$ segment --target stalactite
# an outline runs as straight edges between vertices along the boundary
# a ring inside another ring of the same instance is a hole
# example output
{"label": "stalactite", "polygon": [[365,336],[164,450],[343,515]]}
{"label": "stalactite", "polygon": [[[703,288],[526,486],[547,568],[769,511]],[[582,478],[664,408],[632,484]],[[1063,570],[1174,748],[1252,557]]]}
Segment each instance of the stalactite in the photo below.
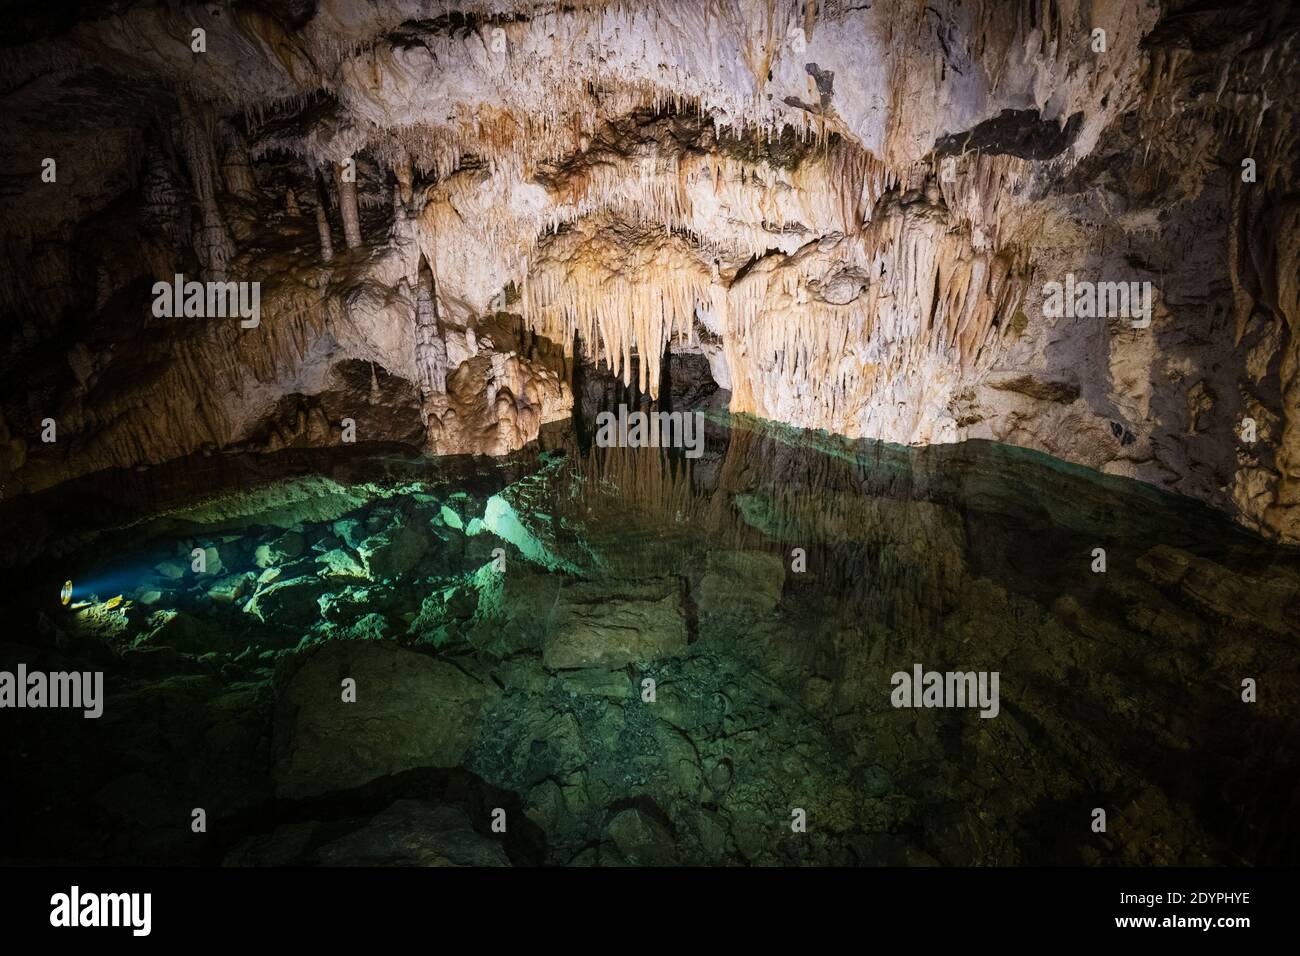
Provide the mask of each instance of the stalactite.
{"label": "stalactite", "polygon": [[[710,361],[725,355],[734,409],[850,433],[929,441],[958,389],[980,388],[1026,321],[1031,361],[1048,351],[1038,316],[1015,315],[1026,290],[1025,249],[1042,240],[1039,263],[1058,270],[1097,232],[1151,230],[1143,204],[1176,181],[1170,205],[1212,207],[1226,171],[1248,154],[1259,162],[1258,184],[1228,176],[1226,279],[1206,295],[1232,295],[1236,340],[1275,395],[1250,397],[1281,411],[1285,448],[1260,458],[1251,498],[1295,506],[1300,419],[1288,415],[1300,393],[1294,309],[1294,238],[1285,246],[1242,198],[1287,212],[1296,142],[1289,118],[1293,31],[1239,30],[1161,13],[1158,4],[1090,4],[1072,0],[853,3],[849,0],[643,0],[635,4],[581,1],[498,16],[465,30],[420,5],[330,4],[290,32],[241,4],[220,24],[196,6],[213,42],[204,58],[187,53],[170,5],[126,4],[120,16],[79,23],[78,49],[120,53],[184,97],[181,136],[196,195],[191,203],[163,158],[131,162],[139,129],[119,132],[112,116],[60,158],[59,187],[38,194],[52,205],[99,193],[91,166],[120,181],[144,169],[141,256],[154,274],[171,275],[192,236],[206,276],[230,272],[235,238],[262,239],[248,203],[261,178],[268,208],[282,195],[290,217],[312,192],[285,184],[282,151],[312,166],[364,151],[393,182],[337,183],[346,244],[360,244],[360,208],[376,224],[374,257],[350,262],[346,284],[330,270],[300,270],[328,293],[266,302],[267,320],[249,348],[232,328],[178,322],[165,333],[188,337],[166,386],[142,386],[134,405],[171,402],[180,412],[119,427],[122,462],[183,448],[185,424],[216,445],[233,437],[238,415],[181,401],[196,382],[232,377],[252,394],[298,375],[294,356],[339,333],[344,351],[384,365],[384,348],[429,397],[447,395],[450,361],[492,369],[472,404],[502,405],[502,433],[527,434],[540,374],[491,354],[494,333],[474,324],[488,312],[518,310],[531,331],[602,359],[653,392],[664,346],[708,324]],[[9,218],[0,302],[44,320],[22,325],[23,340],[54,336],[71,306],[77,236],[63,221],[47,225],[33,249],[26,209]],[[939,178],[934,136],[1035,104],[1046,119],[1085,115],[1076,137],[1059,155],[1029,160],[974,150],[956,158],[956,179]],[[39,51],[14,47],[1,70],[13,95],[46,73],[80,66],[52,40]],[[84,303],[110,308],[126,281],[102,255]],[[323,261],[333,259],[329,201],[314,204]],[[127,419],[128,406],[109,401],[80,415],[103,424]],[[1088,51],[1090,17],[1110,28],[1106,56]],[[504,25],[509,52],[486,47],[488,23]],[[270,224],[298,240],[305,225],[272,214]],[[1078,353],[1052,340],[1050,373]],[[522,302],[489,300],[510,282],[523,290]],[[1180,252],[1185,221],[1168,228],[1166,248]],[[383,305],[350,311],[358,287]],[[267,287],[295,278],[275,260]],[[1121,259],[1107,255],[1086,265],[1122,270]],[[463,425],[468,446],[490,416]],[[833,97],[819,82],[829,69],[837,73]],[[275,258],[290,243],[256,244]],[[1158,342],[1183,360],[1177,336]],[[1209,371],[1227,377],[1231,353]],[[207,104],[228,117],[216,131]],[[250,68],[233,75],[231,51]],[[77,358],[78,382],[95,383]]]}

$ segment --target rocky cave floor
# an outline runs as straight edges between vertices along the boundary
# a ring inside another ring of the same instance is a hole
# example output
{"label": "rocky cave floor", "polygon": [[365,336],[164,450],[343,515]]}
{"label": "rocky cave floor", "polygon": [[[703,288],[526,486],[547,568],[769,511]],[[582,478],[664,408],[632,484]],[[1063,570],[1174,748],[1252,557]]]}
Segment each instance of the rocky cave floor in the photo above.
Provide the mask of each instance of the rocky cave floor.
{"label": "rocky cave floor", "polygon": [[[398,447],[272,455],[254,477],[217,458],[64,486],[4,513],[27,555],[8,561],[1,666],[106,672],[104,716],[13,710],[3,749],[5,862],[273,864],[1264,864],[1297,860],[1300,563],[1295,552],[1256,538],[1200,504],[1023,451],[983,442],[919,449],[839,439],[710,411],[707,452],[696,462],[643,450],[589,448],[565,428],[507,459],[421,459]],[[990,720],[969,709],[893,709],[889,675],[918,663],[932,670],[998,670],[1001,712]],[[76,582],[69,608],[56,597],[64,576]],[[1257,681],[1258,702],[1241,701],[1242,679]],[[1105,834],[1090,827],[1096,807],[1109,815]],[[1107,550],[1106,573],[1093,572],[1096,547]],[[794,810],[806,811],[806,833],[791,829]],[[192,831],[194,809],[205,810],[206,832]],[[345,678],[355,680],[355,703],[342,701]]]}

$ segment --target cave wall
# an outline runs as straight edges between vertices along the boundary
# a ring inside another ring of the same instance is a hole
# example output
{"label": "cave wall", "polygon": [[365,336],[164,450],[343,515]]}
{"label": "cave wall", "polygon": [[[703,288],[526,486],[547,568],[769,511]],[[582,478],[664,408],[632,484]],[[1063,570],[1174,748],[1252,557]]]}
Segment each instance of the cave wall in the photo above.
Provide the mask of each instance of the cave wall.
{"label": "cave wall", "polygon": [[[735,411],[844,434],[919,445],[988,437],[1200,497],[1268,535],[1300,541],[1300,357],[1293,45],[1300,17],[1287,3],[1201,4],[1139,2],[821,3],[761,0],[473,4],[284,0],[261,4],[117,3],[96,11],[54,6],[28,14],[0,54],[6,156],[0,305],[7,330],[0,395],[0,488],[6,498],[104,468],[151,465],[196,452],[338,444],[351,420],[358,441],[399,440],[433,453],[506,453],[572,412],[574,362],[599,362],[654,395],[665,350],[704,354]],[[173,277],[261,283],[261,320],[154,315],[152,284]],[[1151,282],[1151,321],[1045,314],[1045,286],[1070,274],[1082,280]],[[42,181],[45,158],[57,161],[56,181]]]}

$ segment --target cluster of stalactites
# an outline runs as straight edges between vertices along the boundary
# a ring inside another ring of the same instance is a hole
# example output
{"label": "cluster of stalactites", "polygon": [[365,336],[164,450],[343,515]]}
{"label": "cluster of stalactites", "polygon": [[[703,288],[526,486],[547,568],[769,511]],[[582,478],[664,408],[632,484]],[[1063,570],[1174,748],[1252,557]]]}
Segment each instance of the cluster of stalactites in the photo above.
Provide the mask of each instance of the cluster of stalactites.
{"label": "cluster of stalactites", "polygon": [[772,257],[759,263],[715,300],[714,311],[723,317],[728,361],[734,387],[732,409],[775,417],[764,394],[765,385],[803,396],[805,421],[853,434],[853,417],[870,402],[876,386],[936,360],[965,369],[992,355],[1023,294],[1025,267],[1013,253],[973,249],[966,231],[951,228],[947,217],[921,201],[905,206],[892,206],[859,237],[845,238],[831,248],[808,247],[791,257]]}
{"label": "cluster of stalactites", "polygon": [[[1158,47],[1151,50],[1142,105],[1145,130],[1143,160],[1160,168],[1197,167],[1198,152],[1225,152],[1224,141],[1236,144],[1242,154],[1257,161],[1256,180],[1270,188],[1293,185],[1289,180],[1300,136],[1300,127],[1294,121],[1294,98],[1285,94],[1296,89],[1296,66],[1300,51],[1293,34],[1283,38],[1266,38],[1262,43],[1251,34],[1237,37],[1217,51],[1218,73],[1206,77],[1206,66],[1216,61],[1210,56],[1195,57],[1186,49]],[[1212,101],[1196,81],[1205,80],[1214,85]]]}
{"label": "cluster of stalactites", "polygon": [[697,307],[707,307],[712,299],[710,271],[685,239],[662,231],[643,232],[625,224],[609,221],[584,220],[574,229],[555,237],[545,248],[523,289],[523,315],[532,330],[569,348],[576,333],[590,359],[602,359],[630,386],[633,353],[638,356],[638,389],[657,396],[662,354],[674,337],[690,343],[694,338],[694,318]]}
{"label": "cluster of stalactites", "polygon": [[946,170],[942,161],[936,164],[933,178],[954,223],[969,231],[971,245],[978,251],[999,249],[1012,242],[1011,229],[1019,230],[1023,226],[1024,212],[1016,197],[1022,185],[1030,179],[1032,163],[1011,156],[971,153],[953,158]]}
{"label": "cluster of stalactites", "polygon": [[896,175],[877,159],[855,146],[836,142],[834,148],[815,149],[792,169],[741,160],[719,149],[708,152],[664,153],[645,146],[629,153],[595,152],[567,165],[565,173],[549,181],[549,188],[484,168],[467,168],[423,191],[421,240],[430,263],[451,262],[467,248],[492,261],[496,274],[523,276],[538,247],[575,223],[610,214],[643,230],[656,229],[695,237],[705,261],[741,261],[827,233],[856,234],[869,219],[880,197],[899,183]]}
{"label": "cluster of stalactites", "polygon": [[868,400],[877,382],[936,358],[963,369],[996,352],[996,346],[1023,294],[1025,266],[1013,252],[974,247],[968,229],[955,227],[945,208],[919,200],[883,204],[880,218],[858,234],[807,245],[792,255],[769,254],[729,283],[686,238],[609,219],[587,219],[549,240],[537,255],[524,288],[523,314],[533,329],[553,340],[570,344],[576,331],[592,359],[603,359],[627,379],[633,351],[641,357],[638,386],[654,394],[662,349],[676,336],[689,341],[696,310],[709,309],[723,329],[733,382],[733,410],[763,413],[765,405],[754,386],[764,380],[805,382],[807,401],[822,406],[809,420],[840,423]]}
{"label": "cluster of stalactites", "polygon": [[847,235],[856,233],[869,218],[877,200],[898,181],[884,164],[856,146],[837,142],[834,148],[817,149],[792,168],[739,159],[718,148],[705,152],[669,153],[647,150],[631,156],[601,155],[596,162],[583,162],[558,182],[546,229],[553,232],[561,225],[603,211],[613,211],[623,218],[702,236],[717,232],[715,217],[725,216],[736,255],[761,255],[774,245],[774,239],[789,231],[811,235],[831,231]]}
{"label": "cluster of stalactites", "polygon": [[[274,140],[277,147],[300,152],[314,163],[337,161],[339,153],[365,150],[386,170],[409,158],[422,176],[442,180],[462,168],[469,157],[494,173],[510,175],[520,181],[532,180],[549,164],[580,163],[591,144],[598,141],[610,121],[637,114],[660,116],[712,116],[714,140],[743,138],[753,140],[761,148],[791,130],[802,143],[821,147],[826,160],[862,164],[867,154],[853,148],[836,157],[830,148],[828,127],[804,113],[793,114],[777,122],[771,117],[725,119],[708,111],[701,97],[668,92],[657,83],[610,76],[595,80],[590,84],[572,83],[554,88],[539,107],[523,107],[457,103],[450,107],[446,120],[368,128],[362,141],[338,141],[323,142],[309,136],[296,142]],[[642,156],[612,158],[640,163]],[[590,90],[595,85],[602,89],[599,98]]]}

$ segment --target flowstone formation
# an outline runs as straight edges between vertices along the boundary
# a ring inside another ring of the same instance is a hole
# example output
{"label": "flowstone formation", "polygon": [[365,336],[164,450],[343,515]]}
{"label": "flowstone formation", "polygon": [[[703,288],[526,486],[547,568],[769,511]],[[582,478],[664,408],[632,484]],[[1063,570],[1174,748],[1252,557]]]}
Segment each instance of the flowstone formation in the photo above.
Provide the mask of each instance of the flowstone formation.
{"label": "flowstone formation", "polygon": [[[705,355],[732,411],[843,435],[920,445],[993,438],[1201,499],[1270,537],[1300,542],[1300,284],[1297,277],[1296,8],[1260,0],[1216,8],[1182,2],[737,0],[558,3],[284,0],[259,4],[121,2],[98,9],[47,5],[22,13],[0,56],[7,180],[0,304],[9,327],[0,404],[0,479],[6,499],[100,471],[215,453],[392,441],[434,454],[508,454],[572,413],[582,364],[657,396],[666,353]],[[153,310],[155,282],[259,283],[261,315],[249,326],[223,309]],[[1076,282],[1089,293],[1066,308],[1048,307],[1047,286]]]}

